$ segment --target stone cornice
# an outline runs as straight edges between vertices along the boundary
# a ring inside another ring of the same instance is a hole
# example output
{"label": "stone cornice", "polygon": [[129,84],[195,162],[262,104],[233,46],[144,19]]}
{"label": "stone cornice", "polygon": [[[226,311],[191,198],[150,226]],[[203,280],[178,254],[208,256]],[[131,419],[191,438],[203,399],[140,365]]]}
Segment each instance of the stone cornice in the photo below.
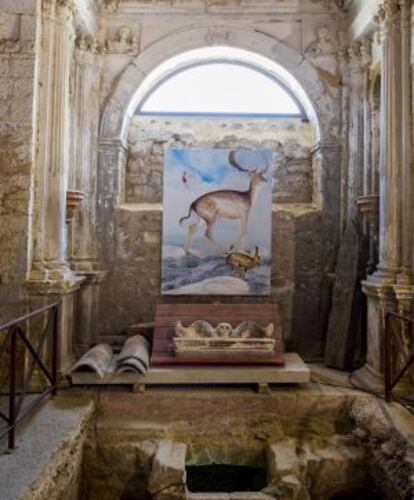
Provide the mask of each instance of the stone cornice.
{"label": "stone cornice", "polygon": [[[143,14],[162,13],[182,15],[188,13],[192,14],[199,13],[218,14],[222,13],[229,14],[243,14],[247,15],[258,14],[289,14],[296,15],[300,13],[297,0],[233,0],[232,2],[221,0],[200,0],[196,1],[174,0],[98,0],[102,13],[109,14],[121,12],[136,14]],[[343,0],[320,0],[315,8],[304,14],[310,16],[317,14],[343,14],[341,6]]]}

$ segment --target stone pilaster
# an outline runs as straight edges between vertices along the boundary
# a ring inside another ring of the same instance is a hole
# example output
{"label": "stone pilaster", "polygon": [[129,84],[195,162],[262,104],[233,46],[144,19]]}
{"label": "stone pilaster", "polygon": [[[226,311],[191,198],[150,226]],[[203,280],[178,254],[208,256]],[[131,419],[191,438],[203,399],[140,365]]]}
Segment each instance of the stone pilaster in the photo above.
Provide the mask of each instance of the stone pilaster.
{"label": "stone pilaster", "polygon": [[39,71],[39,91],[38,102],[42,103],[38,110],[37,129],[37,147],[35,175],[36,194],[34,199],[33,250],[33,260],[32,269],[29,275],[29,281],[32,287],[38,285],[42,291],[49,286],[56,289],[76,287],[78,279],[71,271],[66,260],[67,235],[66,230],[66,193],[68,185],[70,136],[69,83],[70,63],[73,51],[74,33],[71,9],[63,1],[46,2],[42,2],[42,52]]}
{"label": "stone pilaster", "polygon": [[38,89],[37,102],[40,103],[36,118],[35,195],[33,202],[33,224],[32,228],[33,248],[32,266],[28,276],[28,288],[31,304],[33,308],[46,304],[60,298],[62,302],[60,318],[60,366],[63,371],[71,362],[73,322],[74,314],[74,293],[79,287],[82,279],[71,271],[66,259],[67,242],[66,223],[66,193],[68,186],[70,138],[70,102],[69,79],[74,42],[73,6],[70,1],[56,0],[42,0],[41,7],[42,22],[39,47],[43,47],[39,57]]}
{"label": "stone pilaster", "polygon": [[371,127],[372,119],[372,103],[370,97],[370,66],[372,62],[372,57],[371,53],[372,47],[372,41],[370,37],[365,37],[361,42],[360,48],[361,68],[363,75],[364,82],[363,95],[363,116],[364,125],[363,172],[363,195],[366,196],[375,193],[374,187],[372,185],[372,131]]}
{"label": "stone pilaster", "polygon": [[364,100],[366,83],[365,78],[365,73],[360,42],[355,42],[348,50],[348,60],[346,80],[349,91],[349,95],[348,152],[347,186],[346,223],[348,223],[355,218],[357,212],[356,199],[364,193],[364,168],[366,160],[364,156],[365,122],[366,109]]}
{"label": "stone pilaster", "polygon": [[379,237],[379,262],[377,271],[362,283],[364,292],[367,296],[368,318],[368,349],[366,365],[355,374],[355,380],[362,385],[377,389],[382,387],[384,322],[384,315],[386,310],[396,309],[397,280],[402,264],[402,202],[403,194],[402,175],[404,152],[404,123],[402,106],[405,102],[403,95],[404,82],[401,77],[404,64],[402,46],[402,13],[398,0],[385,0],[381,5],[377,18],[379,23],[382,54],[381,63],[381,98],[380,151],[379,222],[380,226]]}
{"label": "stone pilaster", "polygon": [[401,266],[401,166],[401,50],[400,15],[397,0],[385,0],[380,8],[378,18],[380,26],[382,54],[381,65],[381,114],[380,157],[380,230],[379,263],[375,277],[382,283],[393,284]]}
{"label": "stone pilaster", "polygon": [[412,284],[412,273],[413,255],[412,245],[413,221],[412,212],[414,208],[414,204],[412,200],[412,138],[411,115],[412,110],[410,82],[411,74],[411,0],[400,0],[401,18],[401,80],[402,88],[401,92],[402,120],[402,130],[401,136],[402,140],[401,183],[402,205],[401,219],[402,231],[402,242],[401,271],[398,277],[398,282],[401,286],[406,287]]}
{"label": "stone pilaster", "polygon": [[103,61],[101,57],[105,50],[101,44],[89,38],[78,37],[75,53],[73,95],[73,123],[72,142],[73,153],[72,168],[69,178],[69,185],[71,189],[82,191],[84,195],[81,206],[68,229],[70,233],[70,247],[68,255],[72,269],[81,274],[91,272],[97,268],[96,232],[97,164],[97,132],[99,124],[99,75],[102,68]]}

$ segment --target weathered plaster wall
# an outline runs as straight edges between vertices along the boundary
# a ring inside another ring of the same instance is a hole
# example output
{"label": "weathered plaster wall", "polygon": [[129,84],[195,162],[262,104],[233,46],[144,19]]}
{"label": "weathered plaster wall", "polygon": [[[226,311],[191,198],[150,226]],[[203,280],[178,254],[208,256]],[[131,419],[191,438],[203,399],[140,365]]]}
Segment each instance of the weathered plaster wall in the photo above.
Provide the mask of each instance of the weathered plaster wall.
{"label": "weathered plaster wall", "polygon": [[30,247],[29,230],[31,190],[31,180],[33,160],[33,127],[35,58],[36,18],[36,1],[15,2],[10,0],[3,0],[1,4],[0,17],[0,303],[12,305],[25,299],[25,293],[22,287],[26,277]]}

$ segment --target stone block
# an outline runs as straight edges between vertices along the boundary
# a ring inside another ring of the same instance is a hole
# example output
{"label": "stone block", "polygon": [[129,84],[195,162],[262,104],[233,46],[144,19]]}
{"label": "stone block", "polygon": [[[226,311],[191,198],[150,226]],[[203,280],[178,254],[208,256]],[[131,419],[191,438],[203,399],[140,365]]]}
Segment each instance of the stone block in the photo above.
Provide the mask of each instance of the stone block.
{"label": "stone block", "polygon": [[[10,78],[0,78],[0,100],[4,100],[8,101],[12,98],[13,92],[13,83],[11,79]],[[7,75],[3,75],[5,76],[7,77]]]}
{"label": "stone block", "polygon": [[34,87],[34,81],[29,79],[21,78],[13,82],[13,100],[11,104],[11,120],[21,123],[31,123],[32,119],[32,111]]}
{"label": "stone block", "polygon": [[310,500],[309,494],[303,486],[300,480],[296,476],[292,475],[287,475],[280,479],[275,485],[271,485],[264,490],[264,491],[269,493],[271,496],[267,498],[279,498],[285,500]]}
{"label": "stone block", "polygon": [[1,5],[3,12],[10,14],[31,14],[35,15],[36,11],[37,4],[37,0],[2,0]]}
{"label": "stone block", "polygon": [[11,72],[14,79],[26,78],[24,79],[34,78],[34,59],[30,57],[28,58],[18,57],[20,58],[13,58],[11,62]]}
{"label": "stone block", "polygon": [[20,25],[20,38],[23,40],[35,40],[36,36],[36,17],[33,15],[22,15]]}
{"label": "stone block", "polygon": [[19,16],[14,14],[9,14],[4,12],[0,12],[0,40],[8,40],[6,41],[14,40],[19,40],[20,23]]}
{"label": "stone block", "polygon": [[186,453],[186,445],[183,443],[175,442],[168,439],[159,440],[158,448],[152,463],[152,467],[148,484],[148,491],[157,499],[166,498],[177,499],[182,497],[184,491],[186,479],[185,461]]}
{"label": "stone block", "polygon": [[296,443],[294,439],[285,439],[276,443],[270,444],[267,449],[268,478],[272,481],[276,481],[285,476],[294,475],[298,475],[300,471],[300,465],[298,456],[296,450]]}

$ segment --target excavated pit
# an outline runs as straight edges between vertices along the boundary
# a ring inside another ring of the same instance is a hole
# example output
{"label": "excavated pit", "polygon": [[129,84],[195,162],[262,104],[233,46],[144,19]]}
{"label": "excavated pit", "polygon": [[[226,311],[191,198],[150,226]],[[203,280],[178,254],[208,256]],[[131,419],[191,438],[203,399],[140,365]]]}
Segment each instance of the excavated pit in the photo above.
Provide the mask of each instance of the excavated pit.
{"label": "excavated pit", "polygon": [[[265,396],[242,390],[154,390],[141,394],[112,391],[92,392],[86,402],[74,393],[63,395],[49,402],[37,414],[18,439],[18,446],[12,457],[0,456],[0,487],[4,498],[86,500],[302,500],[377,499],[404,500],[413,496],[414,471],[413,416],[399,405],[387,405],[381,400],[356,391],[309,385],[299,388],[278,388]],[[50,433],[52,421],[62,436],[53,431],[50,446],[38,448],[37,436]],[[260,481],[252,480],[252,472],[260,475]]]}
{"label": "excavated pit", "polygon": [[281,390],[266,396],[239,392],[184,392],[170,393],[154,391],[137,398],[131,395],[102,395],[92,434],[86,442],[80,498],[95,500],[147,500],[185,499],[192,500],[235,499],[254,500],[276,499],[318,500],[388,498],[377,485],[370,466],[370,451],[352,414],[352,408],[358,393],[328,391],[324,393]]}

